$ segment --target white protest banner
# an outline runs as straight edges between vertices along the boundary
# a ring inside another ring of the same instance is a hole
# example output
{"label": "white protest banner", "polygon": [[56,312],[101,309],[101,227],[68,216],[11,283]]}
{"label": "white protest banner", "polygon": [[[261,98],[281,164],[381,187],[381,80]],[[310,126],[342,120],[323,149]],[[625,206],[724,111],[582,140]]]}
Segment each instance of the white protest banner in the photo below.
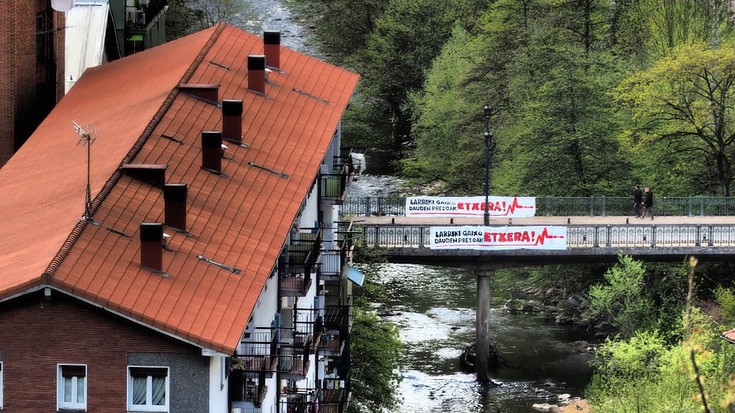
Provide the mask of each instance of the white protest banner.
{"label": "white protest banner", "polygon": [[480,226],[452,226],[448,227],[430,227],[430,249],[460,249],[483,250],[532,249],[541,250],[567,250],[567,228],[563,226],[500,226],[496,227]]}
{"label": "white protest banner", "polygon": [[[441,197],[420,196],[406,198],[406,217],[484,217],[485,205],[485,200],[484,196],[462,197]],[[533,217],[536,212],[536,197],[514,197],[492,196],[488,198],[487,209],[490,217],[512,218],[517,217]]]}

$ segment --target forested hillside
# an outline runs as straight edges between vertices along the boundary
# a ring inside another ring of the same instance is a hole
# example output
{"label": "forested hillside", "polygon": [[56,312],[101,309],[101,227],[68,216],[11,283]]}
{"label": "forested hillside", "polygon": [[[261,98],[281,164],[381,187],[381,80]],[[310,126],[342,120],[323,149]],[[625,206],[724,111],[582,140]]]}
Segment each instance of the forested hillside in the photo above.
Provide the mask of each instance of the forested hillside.
{"label": "forested hillside", "polygon": [[627,195],[635,182],[651,186],[659,196],[730,195],[733,177],[733,86],[735,59],[730,1],[720,0],[433,0],[289,0],[290,4],[314,30],[317,46],[333,61],[363,74],[360,92],[350,108],[344,130],[350,147],[390,147],[398,156],[400,173],[419,182],[443,181],[449,194],[480,194],[484,175],[483,105],[491,104],[490,128],[493,134],[491,165],[491,192],[495,194],[530,195]]}
{"label": "forested hillside", "polygon": [[[492,133],[491,194],[504,195],[630,196],[634,184],[650,185],[658,196],[713,195],[729,196],[733,188],[733,161],[735,154],[735,38],[730,0],[286,0],[313,30],[317,47],[330,59],[363,75],[360,89],[347,113],[343,131],[349,148],[390,148],[396,154],[398,174],[419,183],[443,183],[447,195],[476,195],[483,192],[485,104],[492,107],[487,123]],[[589,298],[589,307],[580,317],[591,323],[605,322],[617,332],[597,351],[596,374],[586,393],[595,412],[735,412],[735,349],[720,334],[735,327],[735,273],[728,263],[701,265],[695,259],[679,265],[646,264],[621,256],[618,265],[606,269],[566,267],[520,269],[498,275],[521,285],[577,292]]]}

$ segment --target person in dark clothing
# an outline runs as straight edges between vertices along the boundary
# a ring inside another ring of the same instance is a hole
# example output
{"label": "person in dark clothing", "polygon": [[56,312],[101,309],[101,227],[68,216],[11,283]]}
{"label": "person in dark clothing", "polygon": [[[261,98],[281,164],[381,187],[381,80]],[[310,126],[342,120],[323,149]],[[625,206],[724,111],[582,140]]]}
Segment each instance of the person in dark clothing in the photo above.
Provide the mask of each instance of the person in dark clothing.
{"label": "person in dark clothing", "polygon": [[640,187],[640,185],[635,185],[633,193],[633,210],[636,218],[642,218],[642,212],[643,192]]}
{"label": "person in dark clothing", "polygon": [[645,218],[649,213],[652,221],[654,217],[652,209],[653,203],[653,192],[647,187],[644,188],[643,214],[640,218]]}

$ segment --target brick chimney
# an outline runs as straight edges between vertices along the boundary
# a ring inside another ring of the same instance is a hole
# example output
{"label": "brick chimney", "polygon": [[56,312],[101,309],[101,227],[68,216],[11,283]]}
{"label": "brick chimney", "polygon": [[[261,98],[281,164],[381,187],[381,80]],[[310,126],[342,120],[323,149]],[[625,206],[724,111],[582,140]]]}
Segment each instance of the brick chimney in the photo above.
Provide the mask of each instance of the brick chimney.
{"label": "brick chimney", "polygon": [[163,235],[163,224],[159,223],[140,223],[140,230],[141,252],[141,266],[157,272],[163,272],[162,263],[163,247],[162,243]]}
{"label": "brick chimney", "polygon": [[280,55],[281,49],[280,45],[281,41],[280,36],[280,32],[276,31],[265,31],[263,36],[264,40],[264,51],[266,58],[266,65],[273,68],[280,69]]}
{"label": "brick chimney", "polygon": [[247,60],[248,72],[248,89],[258,93],[265,94],[265,55],[249,55]]}
{"label": "brick chimney", "polygon": [[186,220],[187,184],[165,184],[164,189],[165,215],[165,225],[182,231],[187,231]]}
{"label": "brick chimney", "polygon": [[225,140],[240,144],[242,142],[243,100],[223,100],[222,103],[223,127],[222,136]]}
{"label": "brick chimney", "polygon": [[202,168],[214,173],[221,174],[222,170],[221,164],[222,156],[222,132],[218,131],[202,131]]}

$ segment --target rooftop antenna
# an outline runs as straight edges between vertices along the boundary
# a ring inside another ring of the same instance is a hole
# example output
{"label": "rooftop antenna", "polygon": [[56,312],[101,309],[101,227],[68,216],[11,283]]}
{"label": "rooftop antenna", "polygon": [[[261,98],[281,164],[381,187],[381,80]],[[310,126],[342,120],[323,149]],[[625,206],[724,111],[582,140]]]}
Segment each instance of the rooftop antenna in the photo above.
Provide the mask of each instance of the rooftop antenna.
{"label": "rooftop antenna", "polygon": [[88,222],[96,225],[97,223],[93,220],[92,213],[91,184],[91,145],[96,139],[96,131],[94,125],[88,125],[84,128],[74,121],[72,121],[75,132],[79,135],[80,138],[77,145],[86,145],[87,149],[87,180],[85,200],[85,210],[83,219]]}

